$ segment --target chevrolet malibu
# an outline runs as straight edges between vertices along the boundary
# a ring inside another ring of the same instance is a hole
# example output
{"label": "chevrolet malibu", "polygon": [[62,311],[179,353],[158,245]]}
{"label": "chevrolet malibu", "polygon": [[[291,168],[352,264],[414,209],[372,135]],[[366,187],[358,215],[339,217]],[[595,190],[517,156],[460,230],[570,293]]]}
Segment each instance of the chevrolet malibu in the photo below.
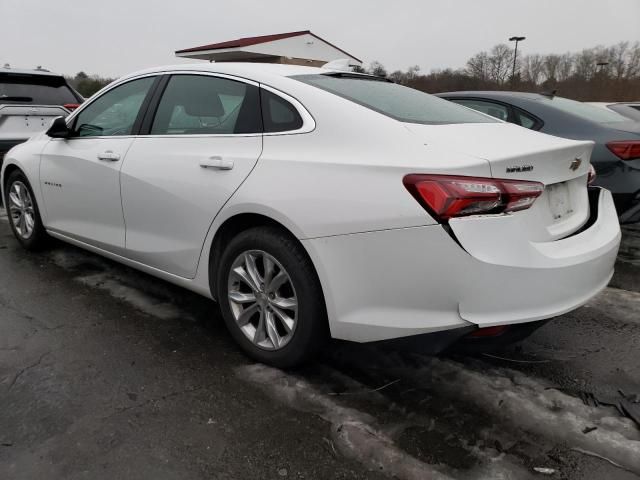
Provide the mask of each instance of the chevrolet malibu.
{"label": "chevrolet malibu", "polygon": [[41,249],[51,236],[115,260],[217,300],[231,335],[248,355],[259,361],[286,368],[312,357],[329,337],[356,342],[408,341],[425,345],[449,343],[458,338],[497,334],[514,325],[531,325],[579,307],[606,286],[611,277],[621,235],[610,192],[588,185],[592,142],[557,138],[506,123],[439,98],[374,77],[328,68],[232,63],[216,63],[157,68],[134,73],[109,85],[68,117],[55,119],[49,130],[10,150],[5,159],[0,181],[12,229],[19,243],[29,250]]}

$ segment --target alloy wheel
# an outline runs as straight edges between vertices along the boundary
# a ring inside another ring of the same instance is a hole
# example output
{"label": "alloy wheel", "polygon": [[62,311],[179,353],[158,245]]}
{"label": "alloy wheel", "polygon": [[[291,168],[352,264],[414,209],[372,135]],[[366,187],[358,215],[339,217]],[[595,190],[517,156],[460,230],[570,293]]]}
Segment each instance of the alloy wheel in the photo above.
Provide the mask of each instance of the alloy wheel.
{"label": "alloy wheel", "polygon": [[261,250],[250,250],[240,254],[232,264],[228,279],[228,297],[231,311],[239,328],[254,345],[265,350],[279,350],[288,344],[295,332],[298,316],[298,300],[292,280],[285,268],[271,255]]}
{"label": "alloy wheel", "polygon": [[9,190],[9,215],[12,220],[13,226],[20,237],[25,240],[29,239],[32,235],[35,227],[35,210],[33,201],[30,192],[24,183],[20,181],[15,181],[11,186]]}

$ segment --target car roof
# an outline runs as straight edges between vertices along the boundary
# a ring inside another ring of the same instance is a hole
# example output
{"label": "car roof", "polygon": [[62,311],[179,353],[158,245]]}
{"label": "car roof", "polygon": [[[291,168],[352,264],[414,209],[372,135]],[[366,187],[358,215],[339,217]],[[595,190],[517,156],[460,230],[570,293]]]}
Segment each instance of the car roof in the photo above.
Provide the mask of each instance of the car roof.
{"label": "car roof", "polygon": [[4,73],[24,75],[34,75],[49,76],[62,77],[62,75],[57,73],[52,72],[48,70],[40,68],[41,69],[22,69],[14,68],[0,67],[0,74]]}
{"label": "car roof", "polygon": [[199,63],[188,63],[160,66],[137,71],[126,75],[119,80],[122,80],[146,74],[180,72],[187,71],[216,73],[232,75],[258,81],[279,78],[284,78],[301,75],[336,73],[349,73],[349,75],[355,75],[365,77],[371,77],[371,75],[361,74],[334,69],[327,68],[280,64],[271,64],[247,62],[201,62]]}

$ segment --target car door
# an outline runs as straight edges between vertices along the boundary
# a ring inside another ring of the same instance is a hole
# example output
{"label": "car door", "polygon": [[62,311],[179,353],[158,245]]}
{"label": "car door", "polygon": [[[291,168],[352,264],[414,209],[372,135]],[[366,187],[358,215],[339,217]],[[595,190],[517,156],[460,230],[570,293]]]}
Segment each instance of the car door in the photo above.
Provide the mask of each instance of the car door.
{"label": "car door", "polygon": [[214,74],[184,73],[164,78],[162,95],[154,104],[142,125],[149,133],[135,138],[121,172],[122,201],[126,226],[126,254],[129,258],[182,277],[191,278],[195,275],[202,247],[209,228],[215,216],[255,166],[262,150],[262,127],[258,84]]}
{"label": "car door", "polygon": [[120,170],[138,127],[144,102],[149,97],[156,77],[148,76],[118,85],[92,101],[71,120],[71,137],[62,139],[52,139],[45,147],[41,158],[40,179],[46,214],[46,225],[48,229],[95,246],[119,253],[124,252],[125,238],[124,222],[120,192]]}

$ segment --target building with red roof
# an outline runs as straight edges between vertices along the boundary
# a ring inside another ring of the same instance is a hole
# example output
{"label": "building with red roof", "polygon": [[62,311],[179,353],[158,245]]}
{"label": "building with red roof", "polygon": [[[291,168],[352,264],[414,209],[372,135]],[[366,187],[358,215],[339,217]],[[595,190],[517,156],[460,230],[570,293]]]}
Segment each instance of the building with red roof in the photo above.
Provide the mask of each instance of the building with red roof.
{"label": "building with red roof", "polygon": [[334,60],[348,58],[352,65],[363,65],[361,60],[313,33],[309,30],[243,38],[178,50],[174,53],[179,57],[198,59],[220,62],[237,61],[291,64],[300,65],[319,66]]}

